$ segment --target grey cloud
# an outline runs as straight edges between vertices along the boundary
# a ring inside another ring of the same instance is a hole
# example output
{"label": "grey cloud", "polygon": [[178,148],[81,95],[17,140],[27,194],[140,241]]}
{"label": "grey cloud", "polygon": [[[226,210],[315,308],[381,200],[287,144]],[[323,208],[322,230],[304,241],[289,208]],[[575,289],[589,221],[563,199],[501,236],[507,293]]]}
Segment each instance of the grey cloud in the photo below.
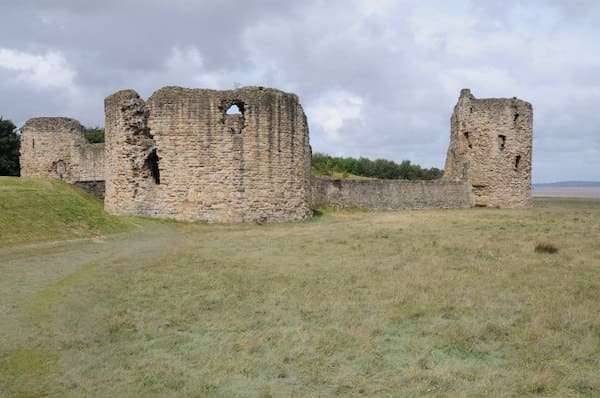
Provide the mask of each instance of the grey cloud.
{"label": "grey cloud", "polygon": [[[16,73],[0,68],[0,114],[19,120],[38,114],[70,114],[88,124],[102,124],[102,98],[118,89],[133,88],[146,97],[164,84],[191,86],[209,84],[217,88],[231,88],[235,82],[273,86],[298,93],[308,114],[314,150],[344,155],[408,159],[428,167],[443,167],[450,126],[449,118],[461,87],[470,86],[475,96],[518,96],[533,103],[535,110],[534,178],[541,181],[600,177],[594,155],[600,147],[600,119],[595,109],[600,100],[598,73],[600,54],[593,42],[600,32],[593,21],[600,18],[600,3],[593,1],[525,1],[389,2],[389,9],[371,10],[388,2],[311,0],[300,2],[264,1],[120,0],[92,1],[70,0],[34,0],[25,2],[12,2],[2,6],[3,22],[0,26],[0,47],[35,54],[59,51],[76,72],[73,92],[35,89],[12,82]],[[345,119],[337,132],[341,140],[331,142],[309,112],[334,92],[344,92],[362,98],[360,119]],[[560,152],[562,167],[554,167],[550,159]],[[173,66],[176,50],[182,58]],[[556,152],[562,146],[569,151]]]}

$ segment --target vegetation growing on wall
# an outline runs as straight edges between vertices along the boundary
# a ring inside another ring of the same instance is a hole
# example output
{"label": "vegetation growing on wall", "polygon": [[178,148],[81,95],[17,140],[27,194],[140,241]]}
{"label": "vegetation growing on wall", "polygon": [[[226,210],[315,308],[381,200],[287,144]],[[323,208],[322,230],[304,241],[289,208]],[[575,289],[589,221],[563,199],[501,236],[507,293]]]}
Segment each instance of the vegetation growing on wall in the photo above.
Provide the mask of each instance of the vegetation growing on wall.
{"label": "vegetation growing on wall", "polygon": [[420,166],[416,164],[411,164],[410,160],[405,160],[398,164],[390,160],[380,159],[372,160],[362,157],[358,159],[350,157],[334,157],[321,153],[315,153],[312,157],[312,163],[313,173],[317,175],[326,175],[330,176],[337,173],[383,179],[429,180],[441,178],[444,171],[434,167],[429,169]]}
{"label": "vegetation growing on wall", "polygon": [[17,132],[16,126],[9,120],[3,119],[0,115],[0,175],[7,176],[18,176],[20,172],[19,158],[20,142],[20,138]]}

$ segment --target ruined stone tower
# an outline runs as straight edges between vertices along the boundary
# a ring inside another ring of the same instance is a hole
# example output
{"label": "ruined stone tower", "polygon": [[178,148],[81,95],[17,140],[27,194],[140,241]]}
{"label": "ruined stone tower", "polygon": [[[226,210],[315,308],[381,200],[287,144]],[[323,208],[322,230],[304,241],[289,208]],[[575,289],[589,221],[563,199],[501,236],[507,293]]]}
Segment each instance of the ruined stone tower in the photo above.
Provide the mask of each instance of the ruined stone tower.
{"label": "ruined stone tower", "polygon": [[135,215],[215,222],[300,220],[311,215],[313,206],[326,205],[380,209],[493,207],[522,208],[531,206],[532,109],[529,103],[516,99],[476,99],[467,88],[462,90],[451,120],[451,137],[446,160],[444,180],[435,181],[364,180],[349,181],[311,176],[311,154],[306,117],[296,95],[269,88],[252,87],[223,91],[166,87],[155,92],[146,102],[133,90],[119,91],[105,99],[105,144],[89,144],[80,123],[70,118],[32,118],[22,127],[21,175],[25,177],[56,178],[79,185],[99,196],[105,195],[105,209],[112,214]]}
{"label": "ruined stone tower", "polygon": [[147,101],[143,101],[134,90],[119,91],[105,99],[107,168],[105,208],[109,213],[173,218],[183,220],[202,220],[211,222],[262,221],[279,221],[305,218],[311,215],[310,196],[311,155],[306,117],[296,95],[261,87],[250,87],[225,91],[165,87],[154,93]]}
{"label": "ruined stone tower", "polygon": [[480,207],[524,208],[531,206],[531,170],[532,148],[532,107],[530,103],[515,98],[509,99],[476,99],[468,89],[463,89],[454,110],[451,120],[451,138],[445,166],[445,179],[467,181],[471,189],[471,201],[473,206]]}
{"label": "ruined stone tower", "polygon": [[20,154],[21,176],[25,177],[48,178],[62,179],[71,183],[77,183],[96,182],[104,180],[104,144],[90,144],[85,137],[84,128],[77,120],[61,117],[42,117],[29,119],[21,129],[21,145]]}

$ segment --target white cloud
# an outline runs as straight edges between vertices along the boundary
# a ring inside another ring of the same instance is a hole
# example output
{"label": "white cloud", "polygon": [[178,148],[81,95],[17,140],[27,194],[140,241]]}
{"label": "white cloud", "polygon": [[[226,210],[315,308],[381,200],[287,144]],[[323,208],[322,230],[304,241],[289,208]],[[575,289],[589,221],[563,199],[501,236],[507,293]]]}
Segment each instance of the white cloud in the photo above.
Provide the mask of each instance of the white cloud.
{"label": "white cloud", "polygon": [[178,76],[187,76],[193,82],[201,87],[214,89],[219,88],[221,83],[219,74],[210,73],[205,70],[205,62],[199,50],[194,46],[182,49],[177,47],[172,48],[171,53],[166,63],[169,75]]}
{"label": "white cloud", "polygon": [[325,135],[325,140],[331,142],[340,142],[340,129],[347,121],[357,121],[361,120],[363,102],[362,98],[352,93],[344,91],[331,91],[311,104],[307,108],[307,114],[312,123],[322,129]]}
{"label": "white cloud", "polygon": [[440,79],[447,93],[457,94],[461,88],[471,88],[475,97],[479,98],[491,96],[492,97],[511,97],[517,95],[519,90],[519,85],[509,71],[501,68],[489,67],[485,67],[474,68],[455,68],[441,73]]}
{"label": "white cloud", "polygon": [[16,73],[16,80],[23,82],[35,88],[41,89],[54,88],[73,88],[76,73],[75,71],[60,52],[50,51],[43,55],[37,55],[10,49],[2,48],[0,51],[0,67]]}

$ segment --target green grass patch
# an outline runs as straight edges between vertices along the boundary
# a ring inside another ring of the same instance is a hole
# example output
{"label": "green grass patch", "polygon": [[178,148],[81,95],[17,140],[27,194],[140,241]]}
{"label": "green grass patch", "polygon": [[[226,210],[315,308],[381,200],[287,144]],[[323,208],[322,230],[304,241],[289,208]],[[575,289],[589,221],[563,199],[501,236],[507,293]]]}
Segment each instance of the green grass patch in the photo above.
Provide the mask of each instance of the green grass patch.
{"label": "green grass patch", "polygon": [[122,232],[131,228],[132,224],[128,219],[111,216],[104,212],[102,201],[67,183],[55,180],[41,180],[10,177],[0,177],[0,246],[73,238],[78,238]]}
{"label": "green grass patch", "polygon": [[58,396],[63,392],[60,380],[53,379],[48,376],[56,376],[59,371],[57,362],[59,357],[57,354],[39,349],[32,349],[27,348],[5,351],[0,351],[0,396],[15,397],[39,397],[51,395]]}
{"label": "green grass patch", "polygon": [[[325,211],[313,222],[219,225],[140,221],[147,226],[101,240],[67,241],[50,249],[26,246],[16,259],[12,254],[22,248],[0,248],[0,288],[4,295],[0,307],[0,396],[205,396],[228,397],[303,396],[465,396],[469,397],[506,396],[595,397],[600,393],[600,314],[600,247],[596,239],[600,230],[600,201],[539,201],[532,210],[481,209],[392,212]],[[560,242],[560,250],[551,256],[537,254],[532,248],[539,242]]]}

